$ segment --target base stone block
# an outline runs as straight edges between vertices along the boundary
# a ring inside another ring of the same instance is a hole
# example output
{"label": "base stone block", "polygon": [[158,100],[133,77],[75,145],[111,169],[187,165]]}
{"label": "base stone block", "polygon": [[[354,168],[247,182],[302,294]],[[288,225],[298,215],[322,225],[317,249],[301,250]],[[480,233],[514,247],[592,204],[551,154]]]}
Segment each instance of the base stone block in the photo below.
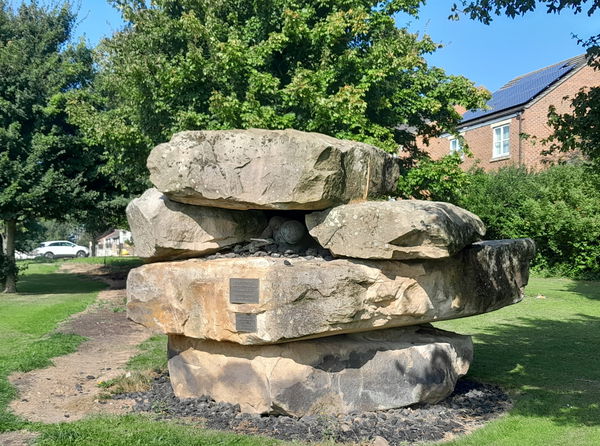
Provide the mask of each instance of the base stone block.
{"label": "base stone block", "polygon": [[181,398],[208,396],[220,402],[239,404],[243,412],[280,414],[298,416],[321,414],[334,414],[391,409],[424,402],[438,403],[452,392],[458,378],[466,373],[472,359],[472,342],[470,337],[435,329],[429,325],[412,327],[390,329],[264,346],[245,346],[227,342],[205,341],[174,335],[169,336],[169,371],[175,394]]}

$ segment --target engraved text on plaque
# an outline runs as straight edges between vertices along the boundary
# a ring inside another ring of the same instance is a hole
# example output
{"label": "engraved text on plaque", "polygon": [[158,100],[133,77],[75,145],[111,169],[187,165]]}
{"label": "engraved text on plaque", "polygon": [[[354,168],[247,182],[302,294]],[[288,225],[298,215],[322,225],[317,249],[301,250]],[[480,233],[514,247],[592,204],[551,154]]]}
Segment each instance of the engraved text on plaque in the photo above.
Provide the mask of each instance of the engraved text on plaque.
{"label": "engraved text on plaque", "polygon": [[230,303],[235,304],[246,304],[259,303],[259,287],[260,283],[259,279],[250,279],[230,278],[229,283],[229,291]]}
{"label": "engraved text on plaque", "polygon": [[257,315],[255,314],[240,313],[236,313],[236,332],[244,332],[251,333],[257,331]]}

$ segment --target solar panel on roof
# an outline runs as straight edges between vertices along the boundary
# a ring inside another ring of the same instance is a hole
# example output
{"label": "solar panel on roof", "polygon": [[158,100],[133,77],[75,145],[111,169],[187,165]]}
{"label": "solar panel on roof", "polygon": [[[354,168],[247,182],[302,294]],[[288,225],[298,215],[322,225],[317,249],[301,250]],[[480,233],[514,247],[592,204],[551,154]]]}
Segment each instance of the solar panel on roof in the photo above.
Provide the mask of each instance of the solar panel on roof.
{"label": "solar panel on roof", "polygon": [[467,111],[463,116],[462,123],[478,118],[512,108],[526,103],[572,70],[581,60],[581,56],[569,60],[534,72],[520,77],[513,80],[494,93],[487,104],[491,109],[485,110]]}

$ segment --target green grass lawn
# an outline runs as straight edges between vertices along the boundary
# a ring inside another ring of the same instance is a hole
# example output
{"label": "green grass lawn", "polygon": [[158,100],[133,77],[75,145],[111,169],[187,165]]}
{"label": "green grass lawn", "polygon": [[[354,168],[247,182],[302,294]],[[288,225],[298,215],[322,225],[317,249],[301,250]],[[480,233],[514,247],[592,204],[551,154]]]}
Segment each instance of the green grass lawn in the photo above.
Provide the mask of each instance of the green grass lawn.
{"label": "green grass lawn", "polygon": [[[475,355],[469,376],[478,380],[499,384],[511,392],[516,402],[511,413],[471,435],[450,444],[459,446],[474,445],[600,445],[600,282],[590,282],[555,279],[532,278],[526,292],[528,298],[519,304],[485,315],[435,324],[441,328],[474,335]],[[546,298],[536,298],[539,294]]]}
{"label": "green grass lawn", "polygon": [[[469,374],[472,379],[499,384],[509,391],[516,403],[510,413],[468,436],[456,440],[450,445],[557,445],[600,445],[600,282],[587,282],[558,279],[532,278],[527,289],[528,298],[522,303],[489,314],[436,324],[438,327],[475,336],[475,358]],[[5,377],[14,370],[28,370],[48,364],[48,358],[72,351],[82,339],[51,333],[59,321],[82,309],[91,302],[102,285],[72,275],[56,274],[57,265],[32,264],[19,285],[22,294],[14,296],[0,295],[0,400],[0,431],[25,427],[42,432],[38,444],[47,446],[128,445],[231,445],[250,446],[284,444],[275,440],[211,432],[184,425],[155,421],[145,416],[99,417],[78,422],[53,425],[27,425],[4,411],[7,402],[15,396]],[[164,366],[164,338],[156,337],[143,345],[141,354],[130,362],[130,370],[141,370]]]}
{"label": "green grass lawn", "polygon": [[47,265],[67,263],[77,263],[112,266],[117,267],[127,267],[131,268],[139,266],[143,264],[143,262],[139,257],[131,256],[127,256],[123,257],[93,257],[71,258],[63,258],[47,259],[42,257],[38,257],[34,259],[22,260],[17,262],[18,265],[23,266],[34,264],[45,264]]}
{"label": "green grass lawn", "polygon": [[128,256],[126,257],[88,257],[67,259],[58,261],[63,261],[69,263],[83,263],[92,264],[107,265],[133,268],[139,266],[143,264],[143,262],[140,258],[132,256]]}

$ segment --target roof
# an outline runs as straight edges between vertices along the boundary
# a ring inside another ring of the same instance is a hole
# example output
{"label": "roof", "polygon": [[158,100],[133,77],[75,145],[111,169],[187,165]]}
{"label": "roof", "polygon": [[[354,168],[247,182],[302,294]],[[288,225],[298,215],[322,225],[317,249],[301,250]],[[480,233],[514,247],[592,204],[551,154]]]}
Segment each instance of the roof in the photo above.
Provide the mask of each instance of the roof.
{"label": "roof", "polygon": [[118,234],[118,230],[116,229],[110,229],[110,230],[105,232],[104,234],[99,237],[98,237],[97,241],[100,241],[106,239],[112,238],[112,236]]}
{"label": "roof", "polygon": [[111,229],[111,230],[104,233],[105,234],[101,236],[96,240],[98,241],[116,238],[120,238],[120,236],[121,232],[128,233],[129,231],[121,229]]}
{"label": "roof", "polygon": [[575,69],[585,65],[587,60],[584,54],[518,77],[512,80],[493,93],[492,97],[487,104],[490,109],[484,110],[467,111],[463,116],[462,124],[463,123],[491,115],[523,105],[529,102],[541,93],[564,77]]}

